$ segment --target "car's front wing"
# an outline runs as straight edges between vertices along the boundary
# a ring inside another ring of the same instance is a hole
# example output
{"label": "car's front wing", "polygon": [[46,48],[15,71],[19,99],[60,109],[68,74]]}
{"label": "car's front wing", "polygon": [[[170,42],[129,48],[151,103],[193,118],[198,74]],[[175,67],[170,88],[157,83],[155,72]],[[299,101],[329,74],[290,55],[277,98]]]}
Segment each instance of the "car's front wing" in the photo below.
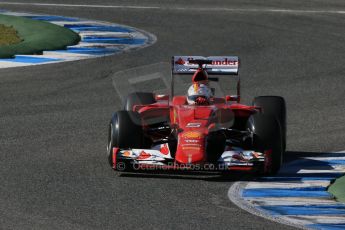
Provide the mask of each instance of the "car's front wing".
{"label": "car's front wing", "polygon": [[113,166],[115,169],[119,169],[118,165],[124,162],[130,162],[135,169],[180,169],[203,170],[231,170],[252,171],[263,165],[265,162],[265,158],[263,153],[258,152],[251,150],[245,150],[237,148],[226,149],[215,163],[206,162],[195,164],[182,164],[175,161],[170,152],[168,144],[159,144],[150,149],[125,149],[113,148]]}

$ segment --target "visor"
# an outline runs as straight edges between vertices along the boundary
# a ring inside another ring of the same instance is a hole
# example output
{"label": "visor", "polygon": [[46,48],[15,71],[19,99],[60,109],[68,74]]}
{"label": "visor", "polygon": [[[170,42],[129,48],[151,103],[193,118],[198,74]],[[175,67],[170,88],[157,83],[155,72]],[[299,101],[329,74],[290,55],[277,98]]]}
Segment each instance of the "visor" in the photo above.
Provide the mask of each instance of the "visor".
{"label": "visor", "polygon": [[189,96],[187,97],[189,101],[194,101],[194,103],[196,99],[200,97],[205,99],[208,100],[208,98],[206,96],[202,95],[191,95],[193,96]]}

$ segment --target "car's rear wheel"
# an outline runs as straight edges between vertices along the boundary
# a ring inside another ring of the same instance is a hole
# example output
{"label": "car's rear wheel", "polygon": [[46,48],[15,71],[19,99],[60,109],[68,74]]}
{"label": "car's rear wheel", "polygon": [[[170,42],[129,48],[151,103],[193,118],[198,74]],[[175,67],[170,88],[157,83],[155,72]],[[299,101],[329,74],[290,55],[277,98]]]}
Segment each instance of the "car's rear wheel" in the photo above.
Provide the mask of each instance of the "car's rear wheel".
{"label": "car's rear wheel", "polygon": [[[113,116],[109,125],[108,138],[108,145],[107,149],[108,155],[108,161],[110,165],[114,168],[113,155],[113,148],[115,147],[123,149],[142,148],[144,139],[143,130],[141,124],[141,118],[137,112],[129,111],[117,111]],[[130,169],[130,165],[125,165],[125,169]],[[127,164],[125,161],[123,164]]]}
{"label": "car's rear wheel", "polygon": [[[136,92],[129,94],[124,104],[124,110],[127,111],[133,111],[135,106],[138,105],[150,105],[157,102],[153,93],[145,92]],[[145,125],[152,126],[152,127],[156,126],[161,126],[170,121],[169,117],[165,112],[164,115],[158,116],[144,120]],[[146,143],[150,143],[150,139],[149,141],[147,138]],[[169,111],[167,106],[166,108],[168,112]]]}
{"label": "car's rear wheel", "polygon": [[286,126],[286,104],[284,98],[279,96],[260,96],[255,98],[254,97],[253,104],[254,106],[258,106],[262,108],[262,112],[267,115],[271,115],[275,117],[278,121],[281,127],[282,141],[284,152],[286,148],[287,124]]}
{"label": "car's rear wheel", "polygon": [[248,127],[253,133],[253,139],[252,144],[255,151],[261,152],[265,154],[265,163],[263,166],[263,173],[268,175],[275,174],[278,172],[282,164],[283,158],[283,150],[281,130],[280,126],[277,120],[274,116],[270,115],[262,114],[254,114],[249,118],[248,123]]}
{"label": "car's rear wheel", "polygon": [[146,105],[155,103],[156,101],[155,97],[153,93],[145,92],[136,92],[129,94],[124,104],[124,110],[129,111],[133,111],[133,109],[135,105]]}

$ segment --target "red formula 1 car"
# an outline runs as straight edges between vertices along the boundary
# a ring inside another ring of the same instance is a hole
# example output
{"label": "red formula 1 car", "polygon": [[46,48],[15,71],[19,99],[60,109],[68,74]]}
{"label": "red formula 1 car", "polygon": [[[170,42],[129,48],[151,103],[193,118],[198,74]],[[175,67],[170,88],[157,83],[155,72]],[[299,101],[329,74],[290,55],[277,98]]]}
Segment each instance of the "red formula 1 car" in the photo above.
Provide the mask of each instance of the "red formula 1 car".
{"label": "red formula 1 car", "polygon": [[[124,110],[118,111],[114,114],[109,125],[108,145],[107,149],[109,163],[114,170],[125,171],[149,169],[174,169],[259,171],[266,174],[274,174],[279,170],[286,144],[286,110],[284,98],[276,96],[262,96],[254,98],[252,106],[240,104],[240,79],[238,74],[239,64],[239,58],[232,56],[215,56],[211,57],[191,56],[174,56],[172,60],[172,78],[170,95],[159,95],[148,92],[136,92],[129,94],[125,101]],[[220,82],[220,78],[236,80],[236,94],[222,94],[225,84]],[[202,92],[208,93],[206,97]],[[204,91],[200,90],[203,86]]]}

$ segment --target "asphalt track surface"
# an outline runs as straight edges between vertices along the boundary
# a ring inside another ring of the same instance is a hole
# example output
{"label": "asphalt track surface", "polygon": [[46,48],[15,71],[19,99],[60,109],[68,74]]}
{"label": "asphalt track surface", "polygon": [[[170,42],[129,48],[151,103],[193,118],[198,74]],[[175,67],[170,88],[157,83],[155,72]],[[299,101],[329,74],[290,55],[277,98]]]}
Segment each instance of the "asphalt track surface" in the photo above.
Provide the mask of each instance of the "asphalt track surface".
{"label": "asphalt track surface", "polygon": [[[108,21],[136,27],[155,34],[159,40],[155,45],[138,51],[104,58],[50,65],[0,70],[0,152],[0,229],[7,229],[171,229],[175,228],[190,229],[287,229],[291,228],[252,215],[240,209],[228,200],[227,192],[233,181],[247,179],[243,176],[235,176],[224,179],[216,175],[117,175],[107,165],[105,154],[108,122],[112,113],[122,105],[112,85],[111,76],[116,72],[138,66],[169,60],[171,55],[179,54],[216,55],[239,55],[242,61],[241,71],[244,102],[249,102],[254,95],[280,95],[286,98],[288,110],[288,126],[287,159],[295,159],[301,156],[318,154],[327,151],[339,151],[344,149],[345,131],[344,101],[345,15],[336,11],[345,10],[345,3],[341,1],[232,1],[109,1],[73,1],[49,0],[42,3],[150,6],[160,6],[163,8],[66,7],[60,6],[0,5],[1,9],[72,16]],[[287,9],[290,11],[272,11],[272,9]]]}

